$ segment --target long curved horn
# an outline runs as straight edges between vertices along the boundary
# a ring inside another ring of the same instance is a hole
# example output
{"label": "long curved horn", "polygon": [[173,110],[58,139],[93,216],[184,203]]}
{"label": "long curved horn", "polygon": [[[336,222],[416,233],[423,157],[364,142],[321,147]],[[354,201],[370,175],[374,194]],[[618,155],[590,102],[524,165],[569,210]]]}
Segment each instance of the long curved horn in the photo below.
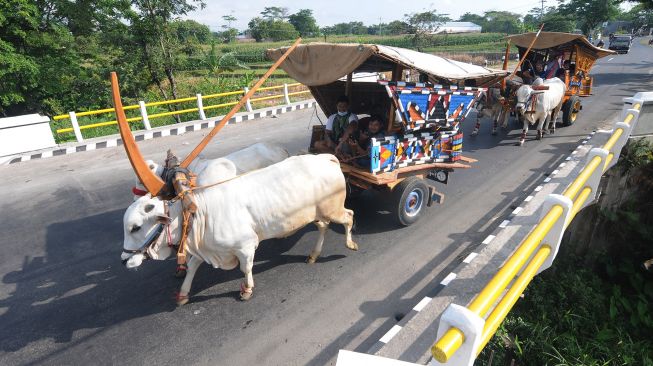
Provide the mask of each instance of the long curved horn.
{"label": "long curved horn", "polygon": [[197,156],[217,133],[223,128],[226,123],[246,102],[276,69],[299,44],[302,38],[298,38],[293,44],[272,66],[250,90],[247,94],[243,96],[239,102],[234,106],[228,114],[224,116],[222,120],[207,134],[193,151],[185,158],[180,166],[186,168]]}
{"label": "long curved horn", "polygon": [[137,176],[149,192],[154,196],[158,195],[165,186],[164,181],[150,170],[137,146],[133,135],[127,122],[121,100],[117,76],[116,72],[111,72],[112,100],[113,98],[114,109],[124,147],[130,162]]}

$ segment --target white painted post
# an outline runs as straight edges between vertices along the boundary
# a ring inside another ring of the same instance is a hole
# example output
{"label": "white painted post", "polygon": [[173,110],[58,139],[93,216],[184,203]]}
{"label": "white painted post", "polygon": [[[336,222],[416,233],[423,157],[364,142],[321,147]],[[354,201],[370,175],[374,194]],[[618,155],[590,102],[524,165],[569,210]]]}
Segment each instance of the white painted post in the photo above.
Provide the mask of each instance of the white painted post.
{"label": "white painted post", "polygon": [[[621,153],[622,149],[628,140],[634,127],[636,120],[632,120],[630,124],[623,122],[617,122],[613,130],[614,131],[618,128],[624,129],[621,135],[611,149],[612,154],[613,152],[613,157],[609,164],[606,168],[606,170],[612,167],[617,163]],[[591,149],[590,153],[596,149]]]}
{"label": "white painted post", "polygon": [[201,120],[205,120],[207,119],[205,113],[203,109],[203,105],[202,96],[201,94],[196,94],[197,99],[197,103],[199,115],[199,117]]}
{"label": "white painted post", "polygon": [[83,142],[84,140],[78,123],[76,115],[74,111],[68,113],[73,127],[74,133],[78,142]]}
{"label": "white painted post", "polygon": [[288,84],[284,84],[284,89],[283,87],[284,92],[284,96],[286,105],[291,105],[288,93]]}
{"label": "white painted post", "polygon": [[[247,112],[252,112],[252,107],[249,97],[246,101],[246,108]],[[249,92],[249,88],[248,87],[244,87],[244,91],[245,95]]]}
{"label": "white painted post", "polygon": [[[437,333],[437,339],[440,339],[447,331],[450,327],[455,327],[461,330],[464,335],[464,339],[463,343],[447,362],[448,365],[465,366],[473,366],[476,355],[476,351],[480,345],[484,326],[485,320],[465,307],[458,305],[452,303],[446,308],[441,317]],[[432,360],[431,365],[440,365],[441,363],[436,360]]]}
{"label": "white painted post", "polygon": [[142,119],[142,121],[146,130],[151,130],[151,127],[147,113],[146,107],[144,101],[139,101],[139,106],[140,112]]}
{"label": "white painted post", "polygon": [[[593,189],[588,198],[581,208],[587,207],[593,203],[597,195],[598,189],[603,172],[603,168],[607,158],[610,152],[608,150],[599,148],[594,148],[589,151],[586,160],[586,165],[596,156],[600,157],[601,162],[597,168],[594,172],[588,179],[585,186]],[[612,161],[616,163],[617,158],[616,154]]]}
{"label": "white painted post", "polygon": [[[549,256],[538,270],[537,273],[538,274],[551,267],[558,252],[563,235],[565,231],[566,223],[570,217],[573,204],[572,200],[562,195],[550,194],[545,198],[540,213],[540,222],[548,213],[553,206],[559,205],[563,208],[563,212],[561,216],[554,224],[542,240],[538,248],[545,244],[550,246],[552,250]],[[534,250],[532,257],[538,250]],[[528,263],[532,260],[530,259],[525,263]],[[600,168],[596,169],[600,171]]]}

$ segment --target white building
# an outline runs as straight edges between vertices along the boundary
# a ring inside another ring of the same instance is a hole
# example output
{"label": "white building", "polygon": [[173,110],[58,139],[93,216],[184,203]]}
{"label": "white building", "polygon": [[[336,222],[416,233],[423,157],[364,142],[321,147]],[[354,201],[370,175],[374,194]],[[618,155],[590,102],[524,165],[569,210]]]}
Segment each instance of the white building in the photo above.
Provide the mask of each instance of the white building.
{"label": "white building", "polygon": [[482,27],[474,23],[470,22],[445,22],[440,25],[437,29],[430,33],[433,34],[446,33],[480,33],[482,28]]}

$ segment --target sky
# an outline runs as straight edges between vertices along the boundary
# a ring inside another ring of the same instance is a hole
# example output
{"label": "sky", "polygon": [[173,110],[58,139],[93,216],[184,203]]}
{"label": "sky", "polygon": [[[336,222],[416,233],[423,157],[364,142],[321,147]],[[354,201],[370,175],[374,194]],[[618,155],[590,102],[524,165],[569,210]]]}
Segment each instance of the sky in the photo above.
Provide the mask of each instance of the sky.
{"label": "sky", "polygon": [[[289,8],[289,14],[295,13],[300,9],[311,9],[320,27],[328,26],[338,23],[360,21],[367,25],[389,22],[395,20],[403,20],[404,14],[419,12],[432,9],[441,14],[446,14],[453,19],[457,19],[466,12],[480,14],[490,10],[510,11],[515,13],[526,14],[532,8],[541,6],[541,0],[513,0],[509,1],[491,0],[451,0],[427,1],[369,0],[360,1],[352,0],[321,0],[317,1],[263,0],[205,0],[206,6],[203,10],[198,10],[189,14],[186,18],[192,19],[208,26],[214,31],[220,31],[222,26],[227,24],[221,17],[230,14],[238,20],[230,25],[241,31],[247,29],[247,23],[253,18],[260,15],[265,7],[275,6]],[[544,6],[556,6],[558,1],[552,0],[545,0]]]}

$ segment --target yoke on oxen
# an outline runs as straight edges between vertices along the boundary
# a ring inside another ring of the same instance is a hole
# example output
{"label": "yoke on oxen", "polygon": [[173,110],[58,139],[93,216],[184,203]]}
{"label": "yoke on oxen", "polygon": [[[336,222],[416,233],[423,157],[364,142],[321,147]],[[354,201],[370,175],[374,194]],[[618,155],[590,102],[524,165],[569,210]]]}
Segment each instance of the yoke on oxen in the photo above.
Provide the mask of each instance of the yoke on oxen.
{"label": "yoke on oxen", "polygon": [[299,37],[294,43],[251,89],[231,110],[195,148],[182,162],[168,149],[162,175],[158,176],[148,167],[137,145],[127,122],[121,100],[117,75],[115,71],[111,73],[112,97],[115,113],[124,147],[130,162],[139,180],[150,194],[163,200],[168,200],[180,199],[183,207],[183,217],[182,236],[177,250],[178,276],[184,274],[186,261],[186,242],[197,206],[193,191],[200,187],[196,187],[196,175],[187,168],[210,141],[224,126],[227,122],[246,102],[297,46],[302,41]]}

